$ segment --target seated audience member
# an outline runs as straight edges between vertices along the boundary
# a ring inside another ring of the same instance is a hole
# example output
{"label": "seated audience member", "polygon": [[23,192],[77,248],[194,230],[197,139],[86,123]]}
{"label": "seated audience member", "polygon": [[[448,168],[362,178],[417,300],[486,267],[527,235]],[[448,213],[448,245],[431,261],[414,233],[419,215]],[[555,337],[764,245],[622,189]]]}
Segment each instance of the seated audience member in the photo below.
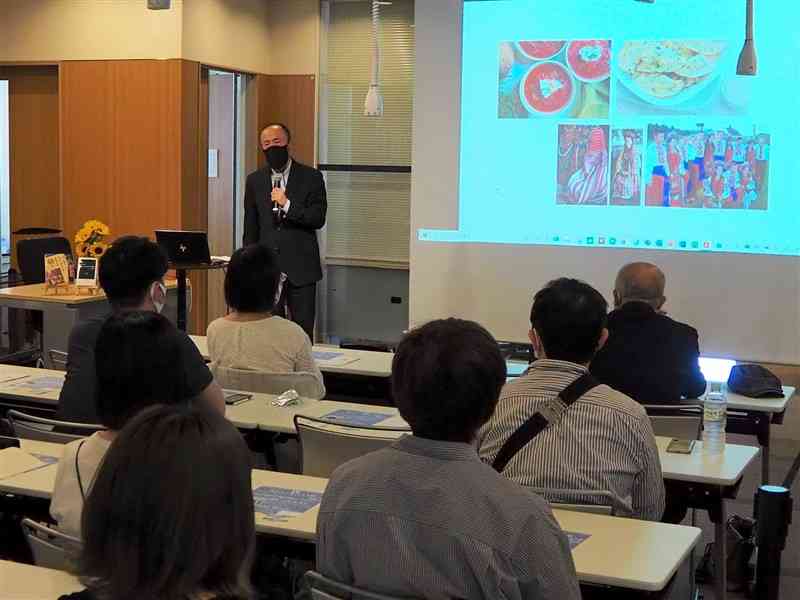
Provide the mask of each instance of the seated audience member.
{"label": "seated audience member", "polygon": [[[589,492],[609,492],[618,514],[649,520],[659,520],[664,510],[665,494],[657,447],[649,418],[642,407],[626,396],[588,377],[588,365],[598,348],[602,346],[608,334],[605,328],[607,305],[601,294],[583,281],[563,278],[551,282],[536,294],[532,305],[530,338],[537,358],[525,374],[504,386],[494,416],[480,432],[480,457],[493,466],[508,439],[527,421],[539,413],[546,418],[547,426],[509,457],[505,466],[497,465],[502,474],[521,485],[534,488],[552,502],[588,504],[608,504]],[[563,402],[569,396],[573,396],[574,403]]]}
{"label": "seated audience member", "polygon": [[204,407],[158,406],[146,409],[127,424],[112,443],[98,472],[84,509],[82,531],[83,547],[77,561],[77,571],[87,590],[66,596],[61,600],[132,600],[137,599],[226,600],[248,600],[252,598],[249,581],[249,572],[255,541],[250,459],[248,448],[236,429],[219,414]]}
{"label": "seated audience member", "polygon": [[[144,237],[127,236],[117,239],[99,261],[99,282],[107,297],[113,312],[117,314],[132,310],[146,310],[160,313],[166,301],[166,289],[163,278],[167,270],[167,260],[158,245]],[[66,376],[60,395],[57,416],[60,420],[83,423],[97,423],[98,416],[95,410],[95,343],[105,317],[96,317],[76,324],[69,336]],[[200,398],[224,413],[225,407],[224,397],[221,389],[215,382],[202,357],[191,339],[183,333],[179,332],[186,381],[185,392],[188,398]]]}
{"label": "seated audience member", "polygon": [[146,407],[156,404],[186,403],[185,378],[182,360],[182,342],[180,334],[165,317],[149,311],[134,311],[112,315],[103,325],[97,338],[95,361],[97,380],[95,385],[96,411],[100,422],[106,429],[93,434],[89,437],[66,444],[58,468],[50,509],[60,531],[79,538],[81,513],[85,497],[89,492],[96,473],[112,441],[125,423]]}
{"label": "seated audience member", "polygon": [[224,287],[226,302],[231,310],[229,314],[212,322],[207,330],[209,354],[213,365],[232,368],[267,371],[277,373],[310,372],[322,383],[322,375],[312,356],[312,345],[308,336],[300,326],[272,313],[280,276],[273,254],[267,246],[258,244],[244,247],[234,252],[227,270]]}
{"label": "seated audience member", "polygon": [[699,354],[698,333],[692,327],[675,321],[661,311],[665,301],[665,276],[657,266],[647,263],[632,263],[622,268],[617,275],[614,292],[615,309],[608,317],[609,339],[590,364],[591,372],[598,380],[644,404],[677,404],[681,398],[698,398],[705,392],[706,383],[698,363]]}
{"label": "seated audience member", "polygon": [[567,540],[544,500],[506,479],[480,461],[475,448],[475,434],[493,413],[507,371],[495,339],[477,323],[454,319],[433,321],[405,335],[393,360],[392,377],[393,396],[401,414],[409,423],[414,435],[401,438],[387,448],[350,461],[334,471],[322,500],[318,521],[317,569],[332,579],[385,595],[433,599],[579,599],[580,592]]}

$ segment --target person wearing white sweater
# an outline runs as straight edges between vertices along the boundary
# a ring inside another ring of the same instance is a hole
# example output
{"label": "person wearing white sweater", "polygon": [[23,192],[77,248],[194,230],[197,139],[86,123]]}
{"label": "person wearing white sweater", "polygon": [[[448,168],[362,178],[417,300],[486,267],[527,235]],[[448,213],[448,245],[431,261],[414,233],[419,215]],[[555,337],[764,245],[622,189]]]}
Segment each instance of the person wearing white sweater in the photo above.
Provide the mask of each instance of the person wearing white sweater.
{"label": "person wearing white sweater", "polygon": [[213,367],[220,367],[264,371],[277,373],[310,372],[323,384],[322,375],[313,358],[311,341],[302,328],[294,322],[273,314],[276,298],[280,293],[280,275],[272,252],[266,245],[254,244],[237,250],[231,258],[226,274],[224,287],[226,302],[230,310],[230,314],[212,321],[207,330],[208,350]]}

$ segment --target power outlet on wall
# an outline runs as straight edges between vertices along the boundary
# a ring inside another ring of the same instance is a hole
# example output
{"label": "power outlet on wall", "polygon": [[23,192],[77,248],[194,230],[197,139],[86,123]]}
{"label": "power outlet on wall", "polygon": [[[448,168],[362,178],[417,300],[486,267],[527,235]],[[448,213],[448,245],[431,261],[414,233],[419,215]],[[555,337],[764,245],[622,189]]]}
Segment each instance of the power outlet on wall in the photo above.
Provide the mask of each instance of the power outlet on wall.
{"label": "power outlet on wall", "polygon": [[402,298],[398,296],[393,296],[390,298],[390,302],[393,304],[402,304]]}

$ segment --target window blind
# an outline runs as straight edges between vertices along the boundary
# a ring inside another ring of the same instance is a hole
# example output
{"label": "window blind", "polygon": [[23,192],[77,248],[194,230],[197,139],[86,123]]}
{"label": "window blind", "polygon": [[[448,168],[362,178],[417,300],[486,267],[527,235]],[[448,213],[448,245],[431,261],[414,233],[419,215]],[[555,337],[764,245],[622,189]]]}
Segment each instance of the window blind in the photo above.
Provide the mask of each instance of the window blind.
{"label": "window blind", "polygon": [[[363,115],[364,100],[369,87],[373,52],[372,39],[371,0],[329,2],[328,19],[323,45],[320,137],[322,142],[320,164],[332,166],[326,174],[329,198],[327,241],[327,258],[332,263],[400,267],[408,267],[411,145],[414,72],[414,0],[396,0],[381,7],[381,60],[380,81],[384,104],[384,117],[367,117]],[[403,172],[374,172],[378,167],[392,167]]]}

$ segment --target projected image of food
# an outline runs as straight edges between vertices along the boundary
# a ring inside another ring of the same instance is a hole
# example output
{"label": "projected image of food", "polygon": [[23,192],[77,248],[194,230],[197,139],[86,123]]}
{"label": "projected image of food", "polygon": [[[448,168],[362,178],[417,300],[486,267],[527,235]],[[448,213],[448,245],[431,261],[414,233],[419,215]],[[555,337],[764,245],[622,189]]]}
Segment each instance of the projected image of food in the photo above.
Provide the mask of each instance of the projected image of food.
{"label": "projected image of food", "polygon": [[589,205],[608,205],[609,189],[609,127],[605,125],[575,125],[561,124],[558,131],[557,204]]}
{"label": "projected image of food", "polygon": [[646,183],[645,200],[646,206],[762,210],[768,209],[768,188],[770,135],[759,131],[755,127],[748,133],[730,126],[724,129],[712,129],[699,126],[695,130],[677,128],[660,124],[652,124],[648,126],[645,170]]}
{"label": "projected image of food", "polygon": [[611,174],[611,205],[634,206],[640,205],[641,199],[642,149],[642,131],[638,129],[612,129]]}
{"label": "projected image of food", "polygon": [[609,118],[609,102],[611,55],[611,43],[606,40],[577,40],[573,41],[529,41],[503,42],[499,49],[499,76],[498,117],[503,118],[532,118],[553,117],[576,118]]}
{"label": "projected image of food", "polygon": [[749,101],[749,85],[735,77],[735,69],[729,64],[731,55],[727,42],[711,40],[658,40],[654,41],[625,41],[615,54],[615,71],[620,87],[616,108],[622,114],[651,114],[655,111],[685,114],[701,109],[718,108],[731,115],[744,112]]}

